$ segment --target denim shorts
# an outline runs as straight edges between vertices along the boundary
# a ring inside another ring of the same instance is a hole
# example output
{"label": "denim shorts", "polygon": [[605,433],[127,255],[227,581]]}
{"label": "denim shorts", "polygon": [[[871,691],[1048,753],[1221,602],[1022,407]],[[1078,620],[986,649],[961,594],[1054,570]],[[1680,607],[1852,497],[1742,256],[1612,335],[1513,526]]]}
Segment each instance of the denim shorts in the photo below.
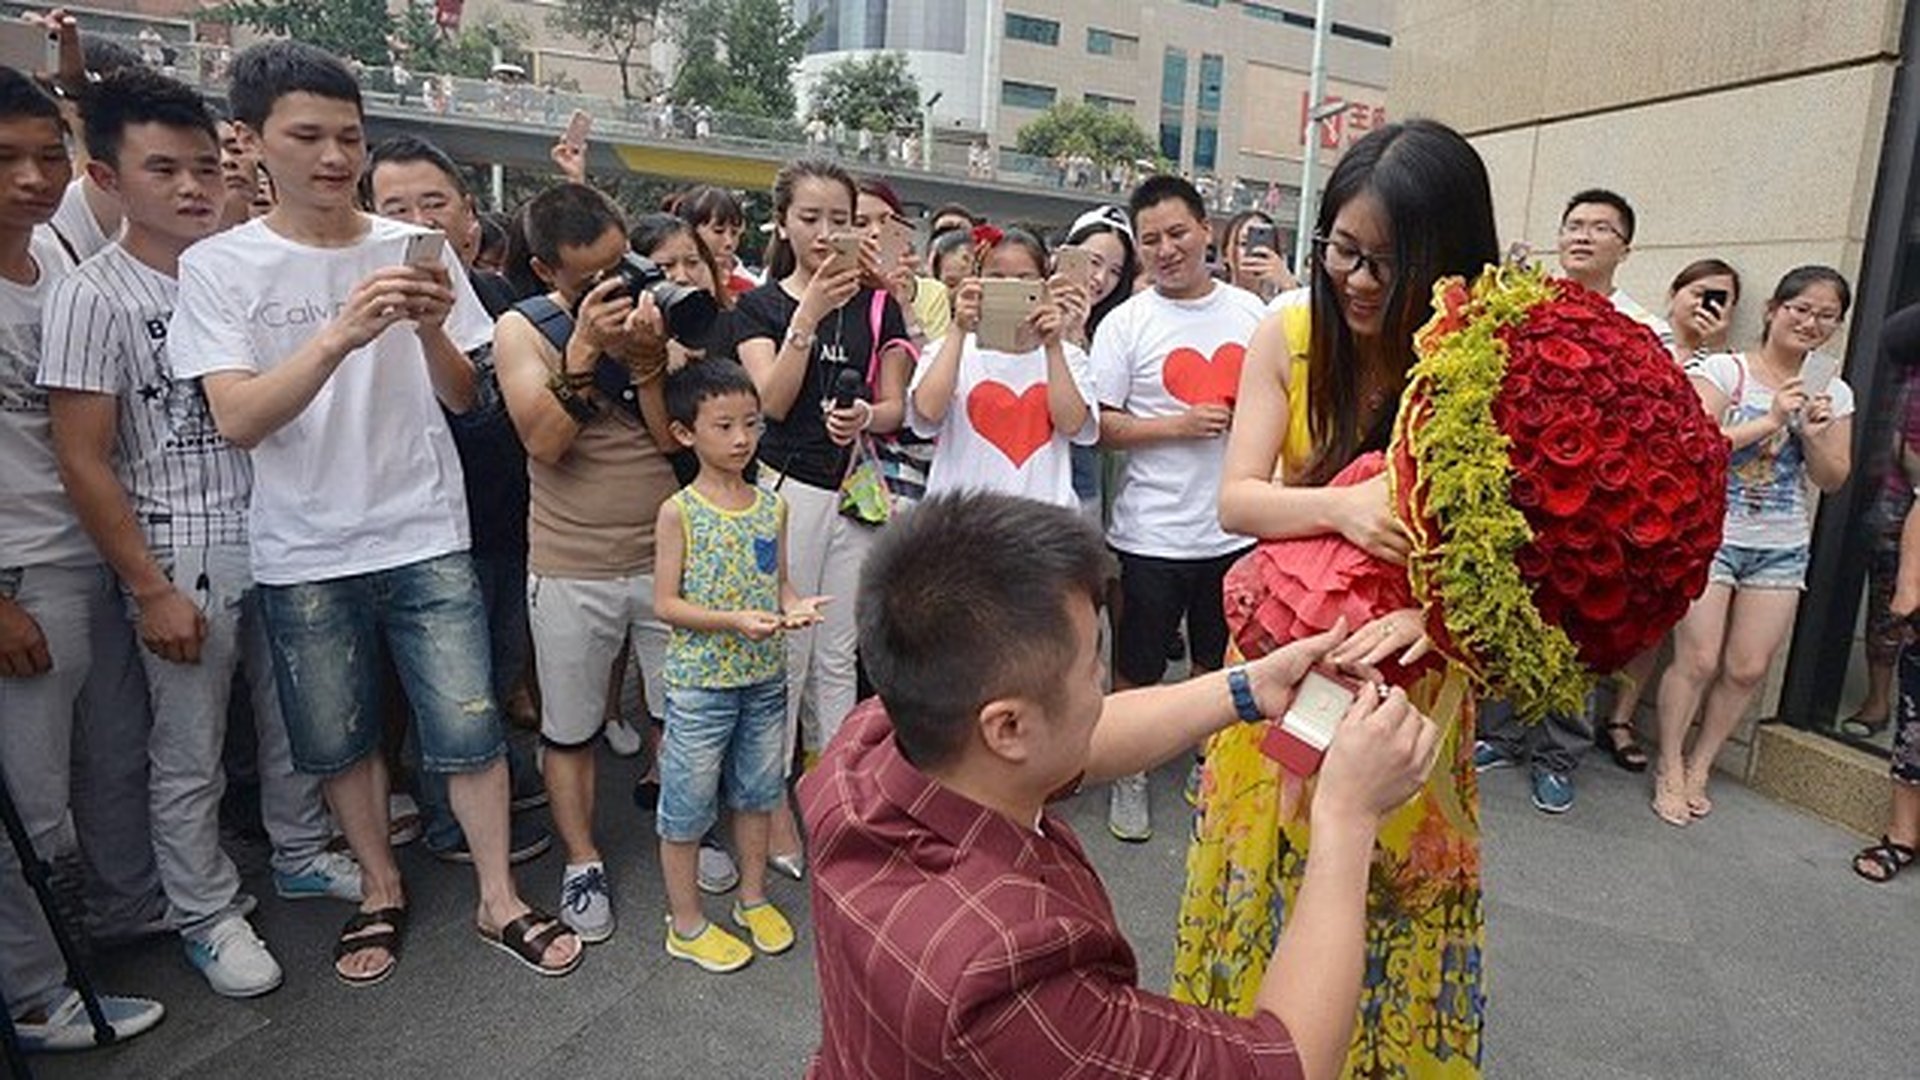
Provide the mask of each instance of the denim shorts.
{"label": "denim shorts", "polygon": [[259,586],[277,686],[296,768],[301,772],[328,776],[344,771],[379,749],[383,727],[380,656],[383,643],[399,674],[414,723],[422,768],[435,773],[482,770],[505,752],[504,728],[491,685],[490,642],[479,586],[467,553],[459,552],[395,568],[326,581],[283,586]]}
{"label": "denim shorts", "polygon": [[1710,582],[1741,588],[1770,588],[1803,590],[1809,562],[1809,547],[1805,545],[1782,549],[1756,548],[1724,543],[1715,553],[1710,570]]}
{"label": "denim shorts", "polygon": [[743,812],[767,812],[776,808],[784,797],[786,701],[785,677],[739,688],[709,689],[668,686],[667,691],[665,735],[660,752],[661,793],[657,811],[657,832],[663,840],[678,843],[696,843],[716,822],[721,784],[724,777],[726,805]]}

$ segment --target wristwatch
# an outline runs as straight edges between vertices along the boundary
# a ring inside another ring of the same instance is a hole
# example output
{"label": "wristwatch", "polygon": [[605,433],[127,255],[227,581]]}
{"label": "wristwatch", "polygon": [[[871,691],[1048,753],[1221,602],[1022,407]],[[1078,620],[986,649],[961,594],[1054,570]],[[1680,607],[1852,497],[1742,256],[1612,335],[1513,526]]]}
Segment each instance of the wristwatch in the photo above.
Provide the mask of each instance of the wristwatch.
{"label": "wristwatch", "polygon": [[1247,665],[1239,663],[1226,671],[1228,687],[1236,715],[1243,722],[1258,722],[1268,719],[1261,710],[1251,688]]}
{"label": "wristwatch", "polygon": [[785,337],[785,343],[790,346],[801,351],[807,351],[811,349],[816,339],[814,331],[790,327]]}
{"label": "wristwatch", "polygon": [[595,418],[597,412],[592,402],[577,391],[583,388],[572,376],[560,371],[554,371],[549,376],[546,386],[569,416],[578,423],[584,424]]}

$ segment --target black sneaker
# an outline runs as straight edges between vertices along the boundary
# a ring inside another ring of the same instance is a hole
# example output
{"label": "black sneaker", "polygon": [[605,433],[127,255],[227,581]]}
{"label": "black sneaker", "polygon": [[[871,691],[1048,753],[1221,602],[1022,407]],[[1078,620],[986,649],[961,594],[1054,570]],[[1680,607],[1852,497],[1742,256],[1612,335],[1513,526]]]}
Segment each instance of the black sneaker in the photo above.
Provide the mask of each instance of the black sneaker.
{"label": "black sneaker", "polygon": [[[552,847],[553,839],[550,832],[536,823],[521,818],[511,821],[509,859],[510,865],[518,865],[541,856]],[[432,850],[433,856],[445,862],[470,865],[474,860],[463,833],[460,839],[453,847]]]}

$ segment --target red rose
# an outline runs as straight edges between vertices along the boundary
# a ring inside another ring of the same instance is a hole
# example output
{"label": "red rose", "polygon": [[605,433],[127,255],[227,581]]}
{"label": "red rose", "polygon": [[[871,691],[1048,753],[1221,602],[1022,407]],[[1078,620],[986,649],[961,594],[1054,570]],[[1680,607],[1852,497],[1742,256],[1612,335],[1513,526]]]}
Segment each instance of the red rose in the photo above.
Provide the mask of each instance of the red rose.
{"label": "red rose", "polygon": [[1544,475],[1545,497],[1542,509],[1554,517],[1568,517],[1580,511],[1587,505],[1591,492],[1591,479],[1580,471],[1567,469],[1549,468]]}
{"label": "red rose", "polygon": [[1524,510],[1539,508],[1544,500],[1540,485],[1531,475],[1519,474],[1510,479],[1509,497],[1514,505]]}
{"label": "red rose", "polygon": [[1622,576],[1627,566],[1624,552],[1620,543],[1613,535],[1602,535],[1587,554],[1588,566],[1591,573],[1597,576],[1611,578]]}
{"label": "red rose", "polygon": [[1595,426],[1595,435],[1598,445],[1604,450],[1619,450],[1629,445],[1632,434],[1626,423],[1616,416],[1609,415],[1601,417]]}
{"label": "red rose", "polygon": [[1552,463],[1570,469],[1586,465],[1598,453],[1594,436],[1588,426],[1566,416],[1552,424],[1542,435],[1542,454]]}
{"label": "red rose", "polygon": [[1638,506],[1626,526],[1626,534],[1629,540],[1642,549],[1654,548],[1674,535],[1674,524],[1672,518],[1656,504],[1649,503]]}
{"label": "red rose", "polygon": [[1604,490],[1617,491],[1624,489],[1632,478],[1633,468],[1632,462],[1625,454],[1614,451],[1603,451],[1594,464],[1594,473],[1598,486]]}
{"label": "red rose", "polygon": [[1540,342],[1534,347],[1539,361],[1548,365],[1576,370],[1583,370],[1594,365],[1596,359],[1577,342],[1568,337],[1555,337]]}
{"label": "red rose", "polygon": [[1666,514],[1670,515],[1679,510],[1693,497],[1692,485],[1685,484],[1673,473],[1655,470],[1648,474],[1645,486],[1646,496]]}
{"label": "red rose", "polygon": [[1643,435],[1652,430],[1655,426],[1652,414],[1649,409],[1635,405],[1628,405],[1620,410],[1631,432],[1636,435]]}
{"label": "red rose", "polygon": [[1588,576],[1584,568],[1571,559],[1563,559],[1553,563],[1548,572],[1547,585],[1560,597],[1570,602],[1576,602],[1588,585]]}
{"label": "red rose", "polygon": [[1624,583],[1617,579],[1595,575],[1589,581],[1586,588],[1577,599],[1578,608],[1583,616],[1596,622],[1607,622],[1619,618],[1628,608],[1629,592]]}

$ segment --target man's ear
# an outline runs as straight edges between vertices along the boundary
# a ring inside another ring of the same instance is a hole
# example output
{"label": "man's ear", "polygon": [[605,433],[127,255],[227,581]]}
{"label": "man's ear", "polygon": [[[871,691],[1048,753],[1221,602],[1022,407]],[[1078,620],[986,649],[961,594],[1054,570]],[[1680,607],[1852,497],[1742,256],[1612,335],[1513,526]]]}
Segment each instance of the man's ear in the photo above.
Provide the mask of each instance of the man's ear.
{"label": "man's ear", "polygon": [[695,440],[694,432],[686,425],[677,420],[670,420],[669,425],[670,431],[676,440],[684,447],[690,449],[694,446]]}
{"label": "man's ear", "polygon": [[1015,698],[1002,698],[987,702],[977,714],[976,723],[981,741],[990,753],[1009,763],[1024,764],[1033,756],[1033,741],[1038,714],[1029,702]]}
{"label": "man's ear", "polygon": [[118,196],[119,194],[117,170],[97,159],[89,158],[84,166],[86,174],[93,184],[102,191]]}

